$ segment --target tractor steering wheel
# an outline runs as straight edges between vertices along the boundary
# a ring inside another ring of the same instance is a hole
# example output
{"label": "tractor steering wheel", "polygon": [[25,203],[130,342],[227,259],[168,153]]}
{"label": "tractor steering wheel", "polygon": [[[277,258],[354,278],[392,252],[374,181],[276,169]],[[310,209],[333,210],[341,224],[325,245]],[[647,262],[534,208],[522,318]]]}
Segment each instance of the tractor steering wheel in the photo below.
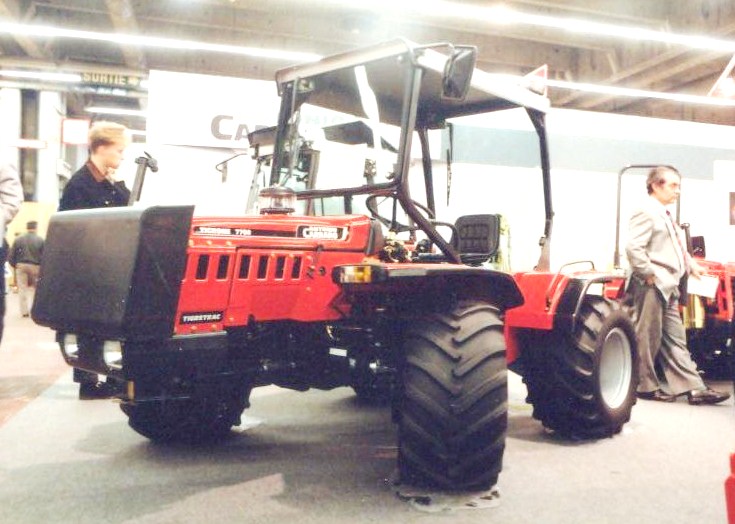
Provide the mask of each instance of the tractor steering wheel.
{"label": "tractor steering wheel", "polygon": [[[370,211],[371,216],[387,227],[391,230],[397,233],[409,231],[415,231],[421,228],[415,225],[411,226],[395,222],[380,215],[377,208],[377,199],[381,198],[397,200],[396,195],[371,195],[365,199],[366,208]],[[435,217],[434,213],[426,206],[414,200],[411,200],[412,204],[422,211],[426,215],[428,219],[433,221]]]}

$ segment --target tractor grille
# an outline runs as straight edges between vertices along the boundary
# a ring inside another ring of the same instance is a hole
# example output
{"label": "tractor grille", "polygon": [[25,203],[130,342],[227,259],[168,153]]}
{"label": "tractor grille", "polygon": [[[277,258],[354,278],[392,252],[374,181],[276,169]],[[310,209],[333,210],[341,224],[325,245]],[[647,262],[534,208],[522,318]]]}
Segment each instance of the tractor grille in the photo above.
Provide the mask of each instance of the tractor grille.
{"label": "tractor grille", "polygon": [[[234,256],[227,254],[204,254],[194,255],[195,259],[189,263],[194,270],[194,281],[249,280],[297,280],[301,278],[303,266],[303,255],[285,254],[238,253]],[[234,264],[232,271],[230,266]]]}
{"label": "tractor grille", "polygon": [[300,278],[303,264],[301,255],[256,254],[240,254],[237,275],[236,279],[243,280],[249,280],[254,276],[256,280],[266,280],[270,279],[279,280],[296,280]]}

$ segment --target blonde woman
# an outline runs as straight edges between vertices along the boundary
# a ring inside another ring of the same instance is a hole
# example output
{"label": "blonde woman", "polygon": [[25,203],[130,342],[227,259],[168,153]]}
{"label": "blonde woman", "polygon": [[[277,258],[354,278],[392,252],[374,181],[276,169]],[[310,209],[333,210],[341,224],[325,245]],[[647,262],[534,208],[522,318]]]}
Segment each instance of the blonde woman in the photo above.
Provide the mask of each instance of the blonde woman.
{"label": "blonde woman", "polygon": [[[128,204],[130,192],[123,182],[115,180],[115,172],[123,159],[123,153],[129,142],[129,132],[125,126],[111,122],[98,121],[91,126],[88,137],[89,159],[72,177],[63,191],[58,211],[107,207],[122,207]],[[114,386],[108,382],[101,382],[96,374],[74,368],[74,381],[80,383],[79,398],[84,399],[108,398],[114,394]]]}
{"label": "blonde woman", "polygon": [[125,206],[128,202],[130,192],[123,182],[115,180],[115,173],[123,159],[123,153],[129,142],[129,133],[126,127],[120,124],[100,121],[95,123],[90,129],[88,138],[89,152],[89,159],[72,177],[64,189],[59,206],[59,211],[78,209]]}

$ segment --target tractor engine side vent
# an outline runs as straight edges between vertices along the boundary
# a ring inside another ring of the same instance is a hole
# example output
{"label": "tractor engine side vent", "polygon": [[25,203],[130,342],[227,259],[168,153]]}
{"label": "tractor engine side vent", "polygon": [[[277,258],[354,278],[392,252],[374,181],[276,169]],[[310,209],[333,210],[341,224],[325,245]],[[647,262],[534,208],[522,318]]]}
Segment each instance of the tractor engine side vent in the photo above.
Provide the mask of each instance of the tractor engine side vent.
{"label": "tractor engine side vent", "polygon": [[267,255],[261,255],[259,258],[258,264],[257,279],[262,280],[266,279],[267,275],[269,256]]}
{"label": "tractor engine side vent", "polygon": [[[249,280],[254,273],[256,280],[266,280],[270,279],[279,280],[297,280],[301,278],[303,263],[303,255],[292,255],[280,254],[276,255],[268,254],[239,254],[239,267],[235,267],[236,280]],[[218,267],[218,279],[221,271],[227,272],[229,259],[223,256]]]}
{"label": "tractor engine side vent", "polygon": [[250,271],[251,255],[242,255],[240,261],[240,267],[238,275],[238,278],[243,280],[248,279]]}

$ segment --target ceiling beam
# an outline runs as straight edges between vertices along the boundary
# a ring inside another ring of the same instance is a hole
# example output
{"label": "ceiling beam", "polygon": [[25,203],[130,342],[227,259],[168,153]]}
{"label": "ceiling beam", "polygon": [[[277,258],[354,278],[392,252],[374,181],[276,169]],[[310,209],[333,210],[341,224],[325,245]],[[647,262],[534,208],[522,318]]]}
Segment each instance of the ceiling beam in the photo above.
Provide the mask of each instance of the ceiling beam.
{"label": "ceiling beam", "polygon": [[[606,85],[619,85],[625,81],[625,87],[640,89],[657,90],[662,90],[661,83],[667,82],[673,88],[680,85],[680,81],[671,81],[671,79],[684,76],[689,70],[702,68],[703,64],[711,63],[715,65],[719,59],[725,64],[729,56],[716,52],[693,52],[689,50],[678,50],[665,53],[641,62],[597,82]],[[613,95],[592,95],[581,92],[575,92],[557,100],[557,104],[561,106],[573,106],[578,108],[591,109],[604,105],[617,97]],[[721,71],[722,67],[712,65],[712,71]],[[702,95],[707,95],[703,91]]]}
{"label": "ceiling beam", "polygon": [[[596,21],[604,20],[608,23],[619,23],[635,25],[644,25],[648,27],[664,26],[667,22],[666,17],[662,16],[661,1],[649,0],[635,3],[635,13],[631,13],[631,3],[618,0],[606,1],[592,0],[511,0],[510,6],[523,8],[530,7],[535,12],[541,8],[557,14],[562,13],[584,18],[591,16],[596,17]],[[663,0],[667,3],[671,0]]]}
{"label": "ceiling beam", "polygon": [[136,76],[143,78],[148,76],[148,71],[143,69],[137,69],[122,67],[111,66],[103,64],[93,64],[86,62],[77,62],[73,61],[55,62],[44,59],[33,59],[18,57],[4,56],[0,56],[0,67],[11,69],[23,68],[47,71],[67,73],[112,73],[121,75]]}
{"label": "ceiling beam", "polygon": [[[22,7],[18,0],[0,0],[0,19],[5,19],[9,21],[21,22],[24,17]],[[37,59],[46,58],[46,54],[40,46],[32,39],[26,36],[16,35],[13,38],[19,47],[29,56]]]}
{"label": "ceiling beam", "polygon": [[[682,78],[688,77],[687,72],[702,68],[702,64],[711,63],[724,56],[720,53],[694,54],[690,53],[675,53],[665,59],[647,61],[645,64],[639,64],[633,69],[626,71],[627,75],[620,75],[620,79],[614,82],[607,80],[605,84],[617,83],[621,80],[635,75],[634,70],[640,72],[642,76],[637,76],[633,83],[626,83],[625,87],[656,91],[666,91],[671,88],[675,89],[682,84]],[[604,105],[617,97],[613,95],[592,95],[580,93],[575,93],[567,98],[574,98],[574,107],[582,109],[594,109]],[[700,93],[686,93],[705,96],[706,92]],[[561,100],[556,103],[566,105],[565,100]],[[671,80],[677,78],[676,82]]]}
{"label": "ceiling beam", "polygon": [[[579,80],[610,85],[625,83],[625,87],[653,90],[654,85],[682,75],[688,70],[701,68],[703,63],[711,62],[713,71],[719,67],[715,63],[719,60],[723,61],[723,68],[730,56],[726,53],[702,50],[696,50],[680,47],[674,47],[646,59],[638,60],[630,66],[626,67],[603,79],[595,80],[585,78]],[[688,20],[698,20],[698,25],[694,25],[686,32],[691,33],[698,30],[713,37],[726,37],[735,33],[735,10],[731,7],[723,8],[719,11],[708,13],[708,20],[701,20],[703,5],[701,1],[681,4],[675,18],[681,23]],[[594,108],[607,104],[615,97],[611,95],[587,95],[577,92],[561,98],[557,103],[566,106],[571,105],[584,108]],[[630,56],[650,46],[637,42],[633,50],[630,43],[627,48],[621,48],[620,52]],[[708,28],[707,22],[716,27],[714,31]],[[674,82],[676,86],[682,82]]]}
{"label": "ceiling beam", "polygon": [[[116,32],[138,35],[140,32],[133,8],[129,0],[105,0],[111,21]],[[136,69],[146,69],[146,60],[144,54],[139,47],[121,46],[121,50],[123,54],[124,60],[128,67]]]}

